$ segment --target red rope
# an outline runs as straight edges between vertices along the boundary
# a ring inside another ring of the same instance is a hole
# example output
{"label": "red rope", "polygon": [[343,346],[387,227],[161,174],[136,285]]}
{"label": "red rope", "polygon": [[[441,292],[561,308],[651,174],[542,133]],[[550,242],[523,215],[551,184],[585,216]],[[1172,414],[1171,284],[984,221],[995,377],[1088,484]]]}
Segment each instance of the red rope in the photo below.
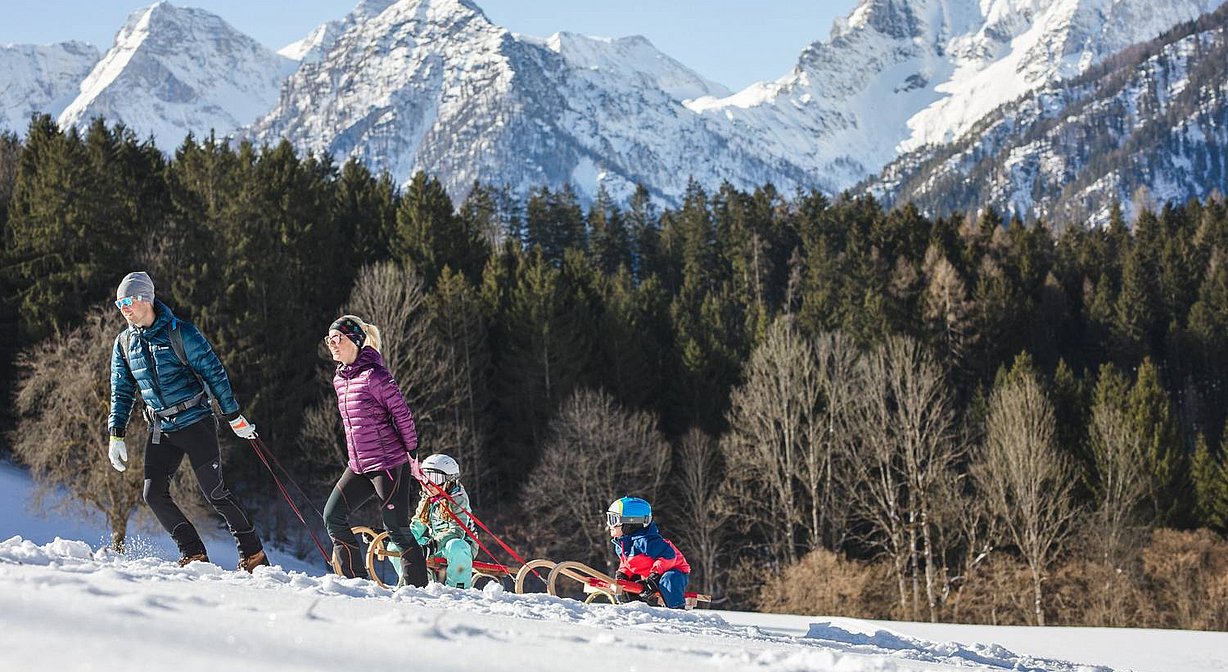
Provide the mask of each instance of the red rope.
{"label": "red rope", "polygon": [[[495,534],[470,510],[464,509],[471,519],[484,531],[488,534],[506,551],[518,562],[523,566],[528,563],[499,537]],[[442,487],[423,479],[419,479],[420,484],[429,491],[433,491],[439,494],[455,507],[463,509]],[[497,558],[482,543],[467,525],[463,524],[449,506],[448,512],[461,526],[465,531],[467,535],[474,539],[482,549],[497,563]],[[533,568],[532,573],[545,584],[546,580]]]}
{"label": "red rope", "polygon": [[[301,512],[271,466],[268,458],[276,459],[268,449],[258,437],[254,437],[249,441],[253,450],[269,472],[278,488],[293,511],[309,533],[327,565],[331,565],[331,558],[314,532],[306,522]],[[287,473],[287,479],[293,481]],[[268,456],[264,455],[267,450]]]}

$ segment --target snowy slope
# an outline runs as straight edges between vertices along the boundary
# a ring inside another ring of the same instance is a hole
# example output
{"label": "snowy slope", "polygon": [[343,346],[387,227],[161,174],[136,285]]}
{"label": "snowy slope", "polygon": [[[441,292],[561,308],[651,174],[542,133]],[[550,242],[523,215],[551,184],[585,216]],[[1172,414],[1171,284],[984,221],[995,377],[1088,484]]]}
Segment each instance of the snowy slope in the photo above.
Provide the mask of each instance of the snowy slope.
{"label": "snowy slope", "polygon": [[[0,459],[0,513],[0,540],[19,535],[32,543],[45,544],[61,537],[81,540],[96,549],[109,545],[110,535],[106,521],[101,514],[85,514],[78,510],[68,515],[57,508],[62,499],[53,497],[37,508],[34,503],[33,486],[26,470]],[[179,556],[172,540],[145,511],[139,516],[130,521],[127,542],[132,554],[169,560]],[[223,567],[237,567],[238,555],[233,538],[208,522],[196,519],[195,523],[202,536],[212,561]],[[300,560],[269,544],[265,549],[272,561],[293,569],[310,569],[313,562]]]}
{"label": "snowy slope", "polygon": [[634,669],[882,672],[1020,670],[1036,672],[1102,672],[1131,669],[1141,672],[1205,672],[1228,669],[1228,633],[1088,628],[1009,628],[902,623],[719,611],[673,612],[640,604],[585,606],[577,602],[543,595],[515,596],[492,586],[483,591],[442,588],[386,590],[366,581],[263,566],[252,576],[206,563],[178,569],[163,553],[123,559],[90,543],[47,537],[52,528],[86,540],[97,538],[86,521],[36,519],[21,503],[29,495],[30,481],[19,469],[0,462],[0,612],[6,615],[0,634],[0,669],[33,669],[45,666],[51,650],[58,670],[174,669],[183,671],[226,669],[294,670],[379,669],[392,665],[426,669],[490,672],[500,670],[623,670]]}
{"label": "snowy slope", "polygon": [[847,19],[837,23],[829,40],[816,42],[803,53],[792,72],[776,81],[759,83],[725,98],[702,98],[687,104],[694,111],[732,123],[731,144],[748,150],[755,148],[814,172],[829,190],[842,190],[876,172],[900,153],[930,143],[946,143],[957,139],[987,113],[1033,89],[1078,74],[1126,46],[1153,38],[1168,28],[1220,6],[1224,0],[1006,0],[864,0]]}
{"label": "snowy slope", "polygon": [[[484,671],[716,670],[962,671],[1109,672],[1103,657],[1124,660],[1139,672],[1212,672],[1228,664],[1228,634],[1095,629],[1088,636],[1074,628],[1012,629],[1019,647],[1042,652],[1077,637],[1076,662],[1057,660],[1040,653],[1022,654],[995,643],[958,644],[947,640],[971,632],[958,626],[881,623],[844,619],[790,617],[714,611],[675,612],[641,604],[591,605],[541,594],[513,595],[493,585],[482,591],[432,587],[391,591],[361,579],[346,579],[261,567],[252,576],[202,563],[182,568],[154,558],[123,559],[80,542],[59,540],[39,546],[15,536],[0,543],[0,612],[6,615],[0,661],[5,669],[30,669],[46,664],[47,652],[72,641],[72,653],[56,656],[56,669],[231,669],[292,670],[381,669],[392,665],[422,669]],[[980,642],[991,641],[998,628],[972,630]],[[933,640],[905,633],[924,629]]]}
{"label": "snowy slope", "polygon": [[79,94],[58,118],[61,127],[86,126],[94,117],[103,116],[111,123],[122,122],[143,137],[152,134],[163,149],[169,151],[180,144],[189,131],[203,136],[213,130],[223,136],[252,121],[272,107],[282,81],[298,66],[294,61],[275,54],[225,23],[221,18],[202,10],[176,7],[164,1],[133,13],[119,32],[112,47],[81,84]]}
{"label": "snowy slope", "polygon": [[0,129],[24,134],[32,115],[45,113],[57,117],[77,95],[79,84],[99,60],[100,54],[93,46],[80,42],[69,42],[45,46],[23,45],[0,45]]}

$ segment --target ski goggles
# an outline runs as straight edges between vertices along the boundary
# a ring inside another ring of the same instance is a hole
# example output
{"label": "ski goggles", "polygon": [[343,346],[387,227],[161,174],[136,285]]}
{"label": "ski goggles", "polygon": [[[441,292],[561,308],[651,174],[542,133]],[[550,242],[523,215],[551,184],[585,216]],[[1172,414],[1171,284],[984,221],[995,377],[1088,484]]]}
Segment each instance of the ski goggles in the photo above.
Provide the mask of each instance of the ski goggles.
{"label": "ski goggles", "polygon": [[141,295],[137,295],[133,296],[128,296],[115,300],[115,306],[120,309],[132,306],[137,301],[149,302],[151,300]]}
{"label": "ski goggles", "polygon": [[625,524],[635,524],[648,525],[647,517],[643,516],[627,516],[611,511],[606,511],[607,524],[607,528],[611,528]]}
{"label": "ski goggles", "polygon": [[429,482],[435,485],[443,485],[447,480],[447,475],[441,471],[429,469],[422,471],[423,477]]}

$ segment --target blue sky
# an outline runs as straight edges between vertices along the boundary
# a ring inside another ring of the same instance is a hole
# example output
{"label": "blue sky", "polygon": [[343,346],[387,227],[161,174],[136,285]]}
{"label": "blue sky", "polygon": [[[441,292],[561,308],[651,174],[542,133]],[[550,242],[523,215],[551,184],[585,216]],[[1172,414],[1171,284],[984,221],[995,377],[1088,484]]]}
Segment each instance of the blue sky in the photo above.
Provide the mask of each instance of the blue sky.
{"label": "blue sky", "polygon": [[[618,37],[634,34],[644,35],[660,49],[705,76],[736,90],[758,80],[774,79],[789,72],[805,45],[828,37],[833,20],[852,11],[858,0],[640,0],[600,2],[589,0],[475,0],[491,20],[514,31],[543,37],[558,31]],[[0,44],[48,43],[75,39],[90,42],[105,51],[129,13],[150,4],[152,0],[25,0],[5,3],[0,12]],[[229,23],[275,50],[303,36],[318,24],[346,15],[358,0],[173,0],[174,5],[199,7],[219,15]]]}

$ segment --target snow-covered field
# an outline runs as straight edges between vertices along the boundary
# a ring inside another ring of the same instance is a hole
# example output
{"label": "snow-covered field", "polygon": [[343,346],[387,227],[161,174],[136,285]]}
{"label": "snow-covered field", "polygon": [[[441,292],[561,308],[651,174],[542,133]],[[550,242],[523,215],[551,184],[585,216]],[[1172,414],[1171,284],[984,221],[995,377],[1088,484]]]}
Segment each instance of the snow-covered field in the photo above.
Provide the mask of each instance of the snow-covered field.
{"label": "snow-covered field", "polygon": [[[386,590],[360,579],[343,579],[280,567],[258,568],[254,576],[230,570],[230,563],[174,566],[171,551],[148,545],[145,557],[120,557],[102,548],[103,533],[89,521],[45,521],[24,507],[30,483],[18,469],[0,463],[0,664],[0,669],[115,670],[336,670],[340,669],[501,670],[683,670],[847,671],[994,670],[1072,671],[1115,670],[1202,672],[1228,670],[1228,634],[1168,631],[932,625],[718,611],[673,612],[640,604],[584,606],[576,601],[540,595],[516,596],[492,586],[483,591],[441,588]],[[82,541],[55,540],[53,530]]]}

